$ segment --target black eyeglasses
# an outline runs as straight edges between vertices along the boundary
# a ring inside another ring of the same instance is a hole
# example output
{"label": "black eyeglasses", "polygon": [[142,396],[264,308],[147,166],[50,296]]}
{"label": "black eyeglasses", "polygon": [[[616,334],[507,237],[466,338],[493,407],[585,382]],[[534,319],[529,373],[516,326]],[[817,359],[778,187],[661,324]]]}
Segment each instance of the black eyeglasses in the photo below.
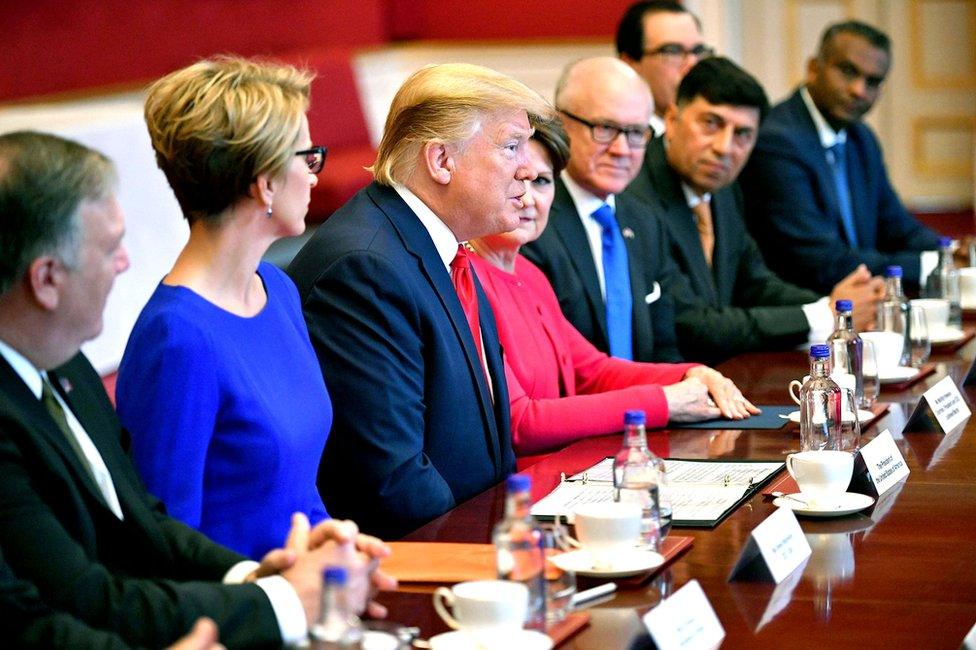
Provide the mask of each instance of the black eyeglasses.
{"label": "black eyeglasses", "polygon": [[595,123],[564,110],[558,109],[562,114],[588,127],[594,141],[601,144],[610,144],[623,132],[629,146],[636,148],[645,147],[651,135],[651,129],[646,126],[624,126],[608,122]]}
{"label": "black eyeglasses", "polygon": [[324,166],[328,151],[325,146],[315,146],[308,149],[295,152],[295,156],[304,156],[306,164],[310,173],[314,174],[318,174]]}
{"label": "black eyeglasses", "polygon": [[648,51],[644,51],[644,56],[662,56],[666,61],[676,64],[683,64],[688,56],[694,56],[699,60],[711,57],[715,55],[715,49],[709,46],[703,44],[699,44],[691,48],[685,48],[683,45],[675,43],[668,43]]}

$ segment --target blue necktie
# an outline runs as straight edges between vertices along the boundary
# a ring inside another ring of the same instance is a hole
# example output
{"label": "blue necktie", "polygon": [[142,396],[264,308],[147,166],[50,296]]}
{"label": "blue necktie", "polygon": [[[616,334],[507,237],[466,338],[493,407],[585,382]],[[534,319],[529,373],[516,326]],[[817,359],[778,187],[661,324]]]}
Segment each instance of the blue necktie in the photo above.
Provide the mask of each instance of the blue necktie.
{"label": "blue necktie", "polygon": [[848,241],[852,248],[858,248],[858,243],[852,209],[850,191],[847,172],[847,164],[845,152],[845,143],[838,142],[827,149],[827,159],[833,174],[838,202],[843,225]]}
{"label": "blue necktie", "polygon": [[610,355],[629,360],[633,360],[632,327],[633,300],[629,275],[629,268],[625,244],[612,208],[606,203],[591,214],[602,228],[602,258],[604,274],[606,316]]}

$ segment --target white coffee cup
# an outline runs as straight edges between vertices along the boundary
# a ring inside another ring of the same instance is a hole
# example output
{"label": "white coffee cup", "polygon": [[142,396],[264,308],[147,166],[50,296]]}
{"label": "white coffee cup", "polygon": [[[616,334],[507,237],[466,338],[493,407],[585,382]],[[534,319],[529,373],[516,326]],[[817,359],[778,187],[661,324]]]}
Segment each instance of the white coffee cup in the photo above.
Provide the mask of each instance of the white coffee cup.
{"label": "white coffee cup", "polygon": [[853,456],[850,452],[831,450],[818,450],[795,453],[787,456],[786,463],[787,470],[797,483],[802,493],[818,496],[827,496],[846,492],[850,484],[853,470]]}
{"label": "white coffee cup", "polygon": [[639,504],[634,502],[586,503],[575,510],[574,519],[576,539],[569,538],[571,542],[590,553],[592,557],[594,568],[603,569],[611,567],[615,558],[621,554],[632,550],[639,544],[641,531],[641,509]]}
{"label": "white coffee cup", "polygon": [[930,335],[945,330],[948,325],[949,311],[949,301],[942,299],[915,299],[910,301],[912,309],[922,309],[925,313]]}
{"label": "white coffee cup", "polygon": [[788,387],[788,391],[794,402],[798,405],[800,404],[799,392],[803,385],[810,379],[810,375],[805,375],[802,380],[792,380]]}
{"label": "white coffee cup", "polygon": [[877,331],[873,332],[864,332],[859,335],[864,340],[868,340],[873,344],[875,351],[876,363],[879,375],[884,375],[899,366],[905,343],[904,335],[896,332]]}
{"label": "white coffee cup", "polygon": [[976,267],[966,267],[958,270],[960,285],[960,299],[961,307],[967,309],[976,308]]}
{"label": "white coffee cup", "polygon": [[464,630],[479,638],[510,633],[521,629],[525,622],[528,606],[528,588],[522,583],[499,580],[486,580],[459,583],[450,588],[438,587],[433,594],[434,608],[447,625],[453,629]]}

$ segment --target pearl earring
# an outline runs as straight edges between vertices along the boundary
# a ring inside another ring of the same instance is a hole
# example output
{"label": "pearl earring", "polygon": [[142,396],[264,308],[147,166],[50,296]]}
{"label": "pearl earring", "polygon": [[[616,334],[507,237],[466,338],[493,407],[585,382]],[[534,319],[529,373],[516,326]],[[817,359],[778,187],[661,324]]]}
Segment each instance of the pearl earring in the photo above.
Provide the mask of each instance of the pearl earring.
{"label": "pearl earring", "polygon": [[273,213],[272,207],[270,205],[267,209],[266,213],[266,217],[270,219],[272,217]]}

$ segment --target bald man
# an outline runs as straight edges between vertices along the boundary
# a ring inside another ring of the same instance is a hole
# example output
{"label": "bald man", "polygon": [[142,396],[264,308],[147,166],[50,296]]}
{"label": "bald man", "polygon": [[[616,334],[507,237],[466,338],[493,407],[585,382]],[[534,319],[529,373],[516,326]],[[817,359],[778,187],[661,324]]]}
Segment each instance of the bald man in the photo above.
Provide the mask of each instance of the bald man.
{"label": "bald man", "polygon": [[[576,62],[565,69],[557,85],[555,104],[570,138],[570,160],[557,181],[548,227],[539,238],[521,251],[549,277],[565,315],[581,333],[597,347],[616,357],[641,361],[678,361],[671,287],[682,278],[670,258],[662,224],[651,208],[636,200],[618,196],[639,172],[650,133],[648,121],[653,105],[647,84],[628,66],[614,57],[597,57]],[[724,379],[711,369],[700,369],[718,376],[688,379],[665,389],[673,418],[679,411],[706,417],[720,414],[708,401],[708,389]],[[746,416],[745,405],[731,415]]]}

